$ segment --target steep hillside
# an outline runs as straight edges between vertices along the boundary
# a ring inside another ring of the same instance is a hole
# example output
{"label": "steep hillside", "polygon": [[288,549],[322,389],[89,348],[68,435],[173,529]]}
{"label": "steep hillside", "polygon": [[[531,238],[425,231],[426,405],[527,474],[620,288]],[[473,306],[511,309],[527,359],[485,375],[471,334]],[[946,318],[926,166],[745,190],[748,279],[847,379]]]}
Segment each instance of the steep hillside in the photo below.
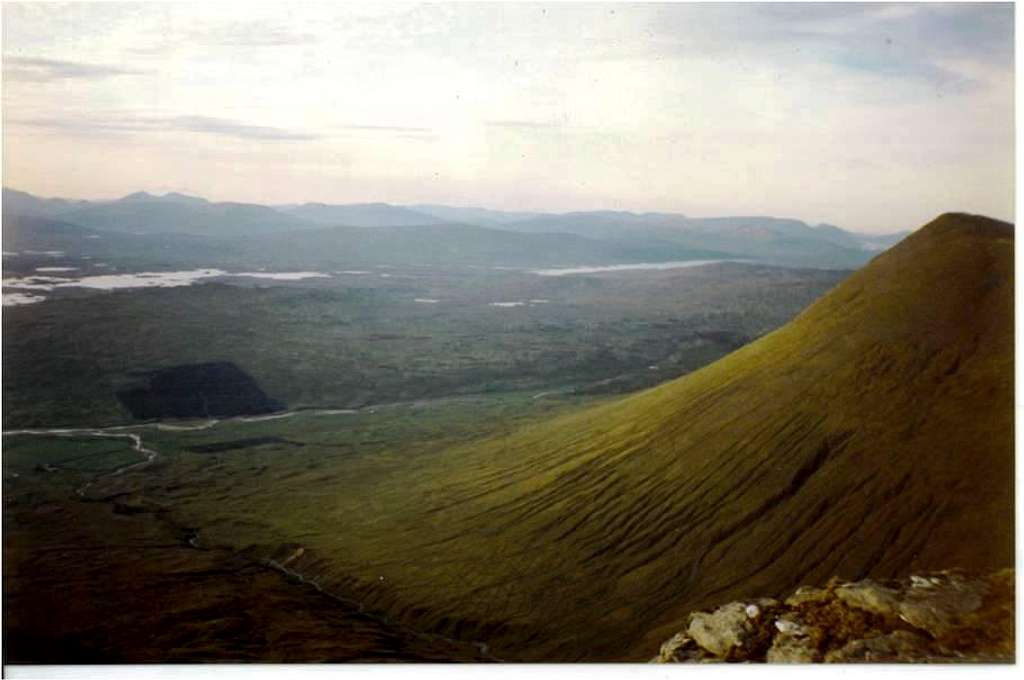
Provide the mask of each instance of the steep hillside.
{"label": "steep hillside", "polygon": [[[295,567],[419,628],[487,642],[499,657],[517,659],[648,659],[690,611],[739,597],[780,595],[800,584],[823,584],[831,578],[884,578],[939,569],[995,570],[1013,565],[1013,231],[1010,225],[979,217],[953,214],[940,217],[839,285],[791,323],[698,372],[644,392],[500,438],[412,460],[374,482],[333,495],[319,488],[304,540],[307,554]],[[233,541],[234,524],[220,538]]]}

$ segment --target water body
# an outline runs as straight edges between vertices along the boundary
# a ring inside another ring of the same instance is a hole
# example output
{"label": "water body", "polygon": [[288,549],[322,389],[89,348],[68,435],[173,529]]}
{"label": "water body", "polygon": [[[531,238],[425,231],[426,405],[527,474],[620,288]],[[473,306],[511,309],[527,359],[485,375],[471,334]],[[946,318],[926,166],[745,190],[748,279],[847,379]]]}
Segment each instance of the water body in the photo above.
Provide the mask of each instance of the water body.
{"label": "water body", "polygon": [[543,304],[547,304],[551,301],[547,299],[531,299],[527,301],[509,301],[488,303],[490,306],[504,308],[510,308]]}
{"label": "water body", "polygon": [[231,276],[261,278],[289,281],[300,280],[312,278],[330,278],[330,275],[318,272],[286,272],[282,273],[266,272],[239,272],[241,273],[230,274]]}
{"label": "water body", "polygon": [[73,278],[46,276],[32,276],[20,278],[3,279],[3,286],[23,289],[52,291],[57,288],[78,287],[108,290],[131,288],[166,287],[187,286],[200,279],[211,277],[229,275],[225,271],[217,269],[197,269],[197,270],[162,272],[145,272],[122,274],[96,275]]}
{"label": "water body", "polygon": [[634,270],[664,270],[682,268],[688,268],[728,262],[745,262],[745,260],[731,260],[704,260],[674,261],[651,263],[635,263],[618,265],[574,267],[531,270],[531,273],[543,276],[558,276]]}
{"label": "water body", "polygon": [[[104,290],[139,288],[188,286],[202,279],[218,277],[250,277],[289,281],[317,278],[329,278],[330,275],[318,272],[247,272],[233,273],[218,269],[198,269],[193,270],[162,272],[142,272],[119,274],[109,274],[85,276],[77,278],[33,275],[25,277],[4,279],[2,282],[5,287],[27,290],[52,291],[58,288],[77,287]],[[24,304],[41,301],[41,299],[24,300],[26,296],[14,297],[8,303],[8,297],[16,295],[12,293],[4,296],[4,305]],[[72,268],[37,268],[41,272],[67,272]],[[106,263],[100,263],[95,266],[107,267]]]}
{"label": "water body", "polygon": [[47,299],[43,296],[24,293],[3,293],[2,298],[2,306],[15,306],[38,303]]}
{"label": "water body", "polygon": [[50,291],[59,285],[68,281],[69,279],[47,276],[28,276],[30,277],[4,279],[2,282],[4,286],[30,290],[37,290]]}

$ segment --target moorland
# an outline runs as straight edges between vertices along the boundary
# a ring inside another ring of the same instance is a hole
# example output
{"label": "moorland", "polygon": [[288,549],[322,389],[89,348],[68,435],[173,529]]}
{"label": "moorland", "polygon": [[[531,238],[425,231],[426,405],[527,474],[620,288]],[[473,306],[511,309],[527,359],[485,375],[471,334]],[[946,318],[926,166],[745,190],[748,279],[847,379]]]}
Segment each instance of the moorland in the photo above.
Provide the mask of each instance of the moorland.
{"label": "moorland", "polygon": [[690,611],[733,597],[772,595],[832,578],[899,577],[924,569],[994,570],[1012,565],[1013,231],[1008,225],[976,216],[946,214],[908,236],[874,237],[793,220],[614,213],[535,215],[438,206],[263,206],[216,204],[191,196],[134,194],[118,201],[82,203],[5,191],[3,356],[5,653],[12,662],[451,660],[636,660],[650,658]]}

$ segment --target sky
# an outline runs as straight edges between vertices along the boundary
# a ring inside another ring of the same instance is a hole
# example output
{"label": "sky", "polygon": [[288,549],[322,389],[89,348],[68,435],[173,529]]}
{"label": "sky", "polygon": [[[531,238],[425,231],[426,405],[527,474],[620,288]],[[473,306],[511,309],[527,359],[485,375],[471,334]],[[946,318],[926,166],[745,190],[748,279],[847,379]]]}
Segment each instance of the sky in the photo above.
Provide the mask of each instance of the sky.
{"label": "sky", "polygon": [[1012,221],[1014,214],[1013,4],[611,4],[151,3],[7,3],[3,3],[3,183],[38,195],[98,199],[139,191],[178,191],[220,200],[268,203],[327,202],[439,203],[554,212],[595,209],[678,212],[692,216],[774,215],[873,233],[913,228],[948,210],[976,212]]}

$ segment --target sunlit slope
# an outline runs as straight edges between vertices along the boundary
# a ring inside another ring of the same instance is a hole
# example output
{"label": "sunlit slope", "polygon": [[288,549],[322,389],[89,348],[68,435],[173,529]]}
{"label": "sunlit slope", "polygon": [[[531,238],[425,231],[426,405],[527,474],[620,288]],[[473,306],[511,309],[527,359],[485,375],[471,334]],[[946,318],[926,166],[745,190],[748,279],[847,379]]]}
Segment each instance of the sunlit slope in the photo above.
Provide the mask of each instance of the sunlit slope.
{"label": "sunlit slope", "polygon": [[688,611],[735,597],[779,593],[837,575],[850,579],[959,567],[990,570],[1013,564],[1013,237],[1012,226],[975,216],[945,214],[870,263],[785,327],[695,373],[636,395],[504,437],[455,449],[392,474],[363,495],[324,502],[321,526],[330,527],[336,544],[305,567],[346,582],[370,602],[415,625],[489,642],[498,656],[523,659],[648,658]]}

